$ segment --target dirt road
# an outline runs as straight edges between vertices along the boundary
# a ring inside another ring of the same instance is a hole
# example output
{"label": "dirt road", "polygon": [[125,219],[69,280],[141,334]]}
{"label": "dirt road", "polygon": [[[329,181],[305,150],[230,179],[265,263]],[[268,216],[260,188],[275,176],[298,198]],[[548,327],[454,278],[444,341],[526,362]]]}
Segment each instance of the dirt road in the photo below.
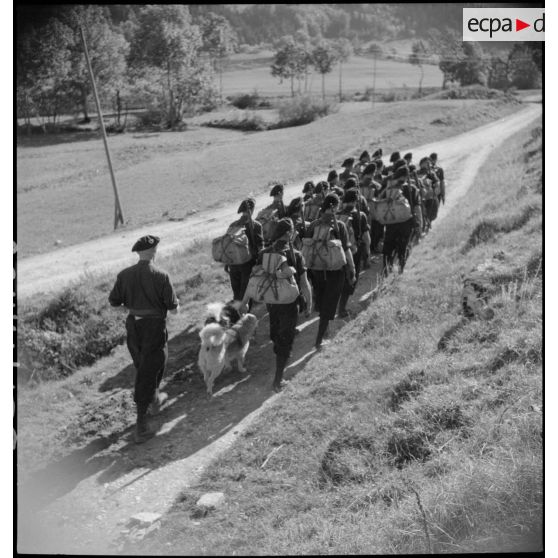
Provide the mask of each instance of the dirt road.
{"label": "dirt road", "polygon": [[[167,513],[182,489],[196,482],[200,471],[236,438],[266,406],[284,395],[274,396],[270,389],[273,368],[267,317],[260,308],[260,325],[247,357],[248,375],[229,373],[218,379],[213,400],[206,399],[202,381],[194,366],[198,342],[195,328],[182,331],[170,340],[168,369],[164,386],[169,398],[158,421],[160,427],[157,436],[142,446],[135,446],[131,440],[131,426],[107,425],[108,435],[95,434],[95,438],[82,448],[62,457],[35,474],[23,485],[19,486],[18,500],[19,552],[98,553],[114,553],[119,551],[120,532],[129,518],[139,512]],[[472,183],[479,168],[493,149],[540,114],[541,106],[532,104],[514,116],[451,139],[413,149],[415,158],[436,150],[447,173],[448,203],[440,209],[439,219],[443,219]],[[35,280],[35,289],[40,283],[39,278],[54,272],[58,268],[57,284],[77,278],[86,252],[89,257],[96,245],[105,258],[112,253],[111,265],[121,265],[134,259],[130,254],[121,255],[122,244],[127,245],[143,231],[133,231],[125,241],[118,235],[97,241],[84,252],[83,246],[66,250],[66,265],[63,272],[51,257],[29,258],[43,263],[43,270]],[[109,401],[129,393],[133,371],[130,366],[114,371],[118,363],[110,356],[105,366],[112,374],[99,386],[98,401],[110,405]],[[286,374],[287,379],[304,370],[305,363],[314,356],[313,345],[318,319],[314,317],[301,324],[301,333],[297,336],[292,361]],[[353,314],[365,308],[379,271],[378,263],[361,276],[359,286],[350,304]],[[194,222],[163,224],[155,231],[167,237],[166,251],[184,247],[181,240],[172,244],[171,238],[188,234]],[[211,219],[199,217],[197,222],[207,236],[222,230],[222,223],[233,219],[235,208],[229,206]],[[334,320],[332,336],[347,322]],[[20,271],[29,293],[33,291],[33,283],[27,283],[22,267]],[[287,198],[301,187],[296,184],[287,188]]]}
{"label": "dirt road", "polygon": [[[18,297],[21,300],[37,292],[53,292],[77,280],[86,273],[94,274],[113,270],[134,262],[136,257],[128,249],[138,237],[150,233],[160,235],[163,239],[160,248],[160,254],[168,254],[185,248],[197,238],[205,238],[218,235],[223,229],[223,223],[228,223],[236,218],[237,203],[217,209],[205,211],[179,222],[166,222],[115,233],[100,239],[62,248],[52,252],[18,260],[18,275],[17,279]],[[474,170],[478,165],[475,161],[481,161],[488,152],[541,113],[541,105],[530,104],[515,114],[449,139],[412,148],[415,160],[434,151],[439,153],[441,164],[447,169],[454,169],[458,178],[463,176],[460,165],[467,165]],[[305,179],[285,187],[285,198],[289,199],[301,191]],[[257,197],[257,207],[264,207],[269,201],[269,196],[264,194]],[[457,188],[468,181],[459,179],[452,187]],[[326,177],[322,174],[309,179],[321,180]],[[451,205],[459,196],[459,192],[449,200]]]}

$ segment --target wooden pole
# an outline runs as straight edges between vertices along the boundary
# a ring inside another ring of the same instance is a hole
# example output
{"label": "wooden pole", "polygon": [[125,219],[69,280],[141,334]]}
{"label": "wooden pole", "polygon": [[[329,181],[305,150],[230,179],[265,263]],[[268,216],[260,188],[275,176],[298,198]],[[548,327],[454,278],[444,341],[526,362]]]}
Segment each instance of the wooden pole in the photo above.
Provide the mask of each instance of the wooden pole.
{"label": "wooden pole", "polygon": [[114,229],[117,229],[119,223],[124,224],[123,214],[119,198],[118,190],[113,170],[104,122],[97,90],[86,42],[84,33],[82,28],[80,25],[79,29],[84,50],[87,65],[92,85],[101,130],[111,178],[115,197]]}
{"label": "wooden pole", "polygon": [[373,76],[372,97],[372,106],[374,109],[375,101],[375,94],[376,74],[376,69],[377,53],[378,52],[374,51],[374,57]]}

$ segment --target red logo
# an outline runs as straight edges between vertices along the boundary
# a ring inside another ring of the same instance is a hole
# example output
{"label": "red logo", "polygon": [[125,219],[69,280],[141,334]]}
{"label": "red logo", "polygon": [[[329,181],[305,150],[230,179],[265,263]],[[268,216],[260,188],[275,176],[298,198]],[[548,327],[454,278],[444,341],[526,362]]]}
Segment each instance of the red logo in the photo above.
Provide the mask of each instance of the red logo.
{"label": "red logo", "polygon": [[515,22],[516,24],[516,32],[524,29],[531,26],[531,25],[521,20],[516,18]]}

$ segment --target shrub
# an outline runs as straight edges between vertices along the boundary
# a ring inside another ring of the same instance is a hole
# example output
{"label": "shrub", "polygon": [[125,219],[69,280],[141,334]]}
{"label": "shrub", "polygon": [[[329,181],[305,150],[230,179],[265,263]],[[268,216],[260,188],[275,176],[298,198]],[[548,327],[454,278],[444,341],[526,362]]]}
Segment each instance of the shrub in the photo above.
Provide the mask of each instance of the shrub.
{"label": "shrub", "polygon": [[114,347],[124,342],[125,334],[121,316],[111,310],[105,296],[95,298],[83,289],[67,288],[47,305],[45,309],[37,312],[37,308],[28,308],[23,311],[18,332],[18,351],[26,374],[39,380],[55,379],[72,374],[78,367],[94,363],[97,359],[110,353]]}
{"label": "shrub", "polygon": [[240,117],[236,116],[236,118],[215,120],[204,124],[206,126],[211,127],[232,129],[246,131],[263,131],[268,129],[268,125],[261,116],[253,113],[248,113]]}
{"label": "shrub", "polygon": [[302,125],[309,123],[319,118],[334,112],[338,107],[334,104],[329,102],[316,99],[309,96],[299,96],[280,103],[278,108],[280,121],[276,127],[286,127]]}
{"label": "shrub", "polygon": [[231,101],[230,101],[233,106],[242,110],[246,109],[267,108],[271,106],[270,102],[262,97],[255,90],[253,93],[247,94],[240,94],[236,96],[232,97]]}

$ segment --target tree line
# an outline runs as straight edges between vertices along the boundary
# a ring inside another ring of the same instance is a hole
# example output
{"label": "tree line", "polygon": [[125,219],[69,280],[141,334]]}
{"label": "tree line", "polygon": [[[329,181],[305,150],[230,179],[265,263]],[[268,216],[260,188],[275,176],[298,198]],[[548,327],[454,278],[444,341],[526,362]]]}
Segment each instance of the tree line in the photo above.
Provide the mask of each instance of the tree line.
{"label": "tree line", "polygon": [[89,122],[88,104],[92,92],[79,31],[82,27],[87,42],[93,70],[102,100],[114,109],[119,123],[122,111],[132,103],[138,103],[143,107],[153,107],[160,115],[166,125],[172,127],[181,121],[185,113],[215,102],[219,93],[213,83],[213,75],[220,70],[219,61],[234,49],[236,35],[226,19],[216,14],[207,14],[195,24],[186,5],[142,5],[128,17],[116,24],[107,6],[94,5],[72,5],[51,14],[38,25],[29,26],[17,36],[16,60],[17,76],[16,83],[17,117],[23,118],[29,130],[35,117],[46,131],[47,124],[55,124],[61,114],[74,113],[78,108],[83,114],[83,122]]}

